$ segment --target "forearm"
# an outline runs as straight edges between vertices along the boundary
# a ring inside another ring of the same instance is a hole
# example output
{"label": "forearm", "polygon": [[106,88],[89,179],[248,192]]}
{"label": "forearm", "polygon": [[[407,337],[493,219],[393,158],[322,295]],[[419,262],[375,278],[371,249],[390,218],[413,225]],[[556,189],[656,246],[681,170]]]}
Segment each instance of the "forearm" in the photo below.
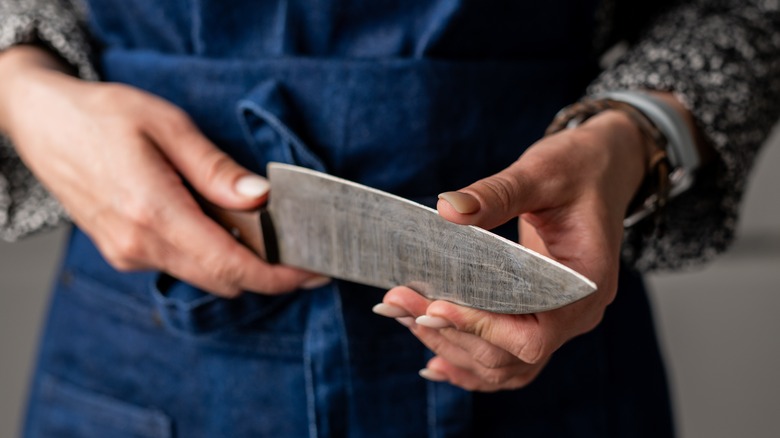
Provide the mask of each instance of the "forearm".
{"label": "forearm", "polygon": [[0,52],[0,238],[4,240],[15,240],[23,236],[58,224],[67,218],[67,214],[57,200],[40,184],[20,158],[16,148],[9,139],[12,128],[12,110],[21,111],[31,111],[17,98],[28,90],[28,86],[21,83],[32,80],[30,73],[36,69],[44,71],[69,71],[68,66],[59,59],[40,47],[30,46],[16,46]]}
{"label": "forearm", "polygon": [[[0,81],[1,93],[0,106],[4,106],[4,115],[0,115],[0,130],[5,131],[10,128],[7,110],[12,99],[9,94],[19,92],[11,82],[18,67],[31,62],[38,63],[46,68],[60,68],[67,65],[77,76],[89,80],[97,79],[97,75],[91,60],[92,49],[87,36],[83,17],[73,2],[61,0],[5,0],[0,3],[0,54],[3,58],[3,77]],[[67,215],[59,202],[48,193],[21,161],[14,146],[5,135],[0,134],[0,239],[14,240],[61,222]]]}

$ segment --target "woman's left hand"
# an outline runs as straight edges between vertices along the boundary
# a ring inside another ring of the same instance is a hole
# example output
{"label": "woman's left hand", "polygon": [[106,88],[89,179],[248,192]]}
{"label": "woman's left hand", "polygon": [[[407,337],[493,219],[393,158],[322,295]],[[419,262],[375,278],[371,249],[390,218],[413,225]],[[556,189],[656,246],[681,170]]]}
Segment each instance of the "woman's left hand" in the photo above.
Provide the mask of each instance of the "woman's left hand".
{"label": "woman's left hand", "polygon": [[624,218],[627,207],[643,179],[651,147],[626,115],[616,111],[605,111],[576,128],[545,137],[531,147],[510,167],[457,192],[444,193],[438,204],[439,213],[449,221],[491,229],[515,217],[520,217],[520,244],[558,260],[596,282],[599,291],[579,301],[558,309],[534,314],[516,315],[499,314],[468,308],[444,301],[429,301],[407,287],[397,287],[389,291],[374,312],[397,319],[436,354],[420,373],[429,380],[446,381],[468,390],[491,391],[518,388],[528,384],[539,374],[554,352],[567,341],[596,327],[601,320],[606,307],[615,298]]}

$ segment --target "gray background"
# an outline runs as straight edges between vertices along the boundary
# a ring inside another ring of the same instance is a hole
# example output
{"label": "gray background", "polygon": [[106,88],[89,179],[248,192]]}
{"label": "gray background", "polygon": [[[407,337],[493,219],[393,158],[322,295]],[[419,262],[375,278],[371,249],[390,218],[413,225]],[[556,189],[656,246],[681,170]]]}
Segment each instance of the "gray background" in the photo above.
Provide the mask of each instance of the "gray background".
{"label": "gray background", "polygon": [[[780,210],[780,135],[778,129],[761,155],[748,192],[738,240],[730,252],[702,270],[687,273],[654,275],[650,279],[659,332],[669,369],[681,438],[780,437],[780,339]],[[46,306],[47,292],[65,231],[58,230],[14,244],[0,243],[0,437],[14,436],[18,427],[42,316]]]}

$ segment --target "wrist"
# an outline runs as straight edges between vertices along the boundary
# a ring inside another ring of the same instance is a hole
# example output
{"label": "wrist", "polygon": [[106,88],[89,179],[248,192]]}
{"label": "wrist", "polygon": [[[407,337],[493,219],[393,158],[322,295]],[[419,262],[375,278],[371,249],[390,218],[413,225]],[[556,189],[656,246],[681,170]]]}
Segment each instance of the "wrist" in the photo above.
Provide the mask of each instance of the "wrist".
{"label": "wrist", "polygon": [[623,213],[631,214],[643,206],[636,202],[651,195],[655,202],[652,211],[659,211],[665,204],[668,192],[667,178],[669,170],[665,147],[667,143],[663,134],[647,116],[632,105],[615,99],[586,99],[561,109],[545,133],[549,135],[565,129],[569,132],[597,131],[598,136],[578,144],[595,146],[606,157],[611,157],[609,173],[605,174],[610,186],[601,188],[606,194],[610,194],[609,202],[616,206],[624,207]]}
{"label": "wrist", "polygon": [[0,131],[10,133],[12,126],[12,110],[16,107],[22,107],[19,97],[29,92],[29,82],[36,80],[36,73],[45,73],[70,74],[72,69],[53,54],[43,48],[31,45],[19,45],[7,49],[0,52]]}
{"label": "wrist", "polygon": [[612,200],[625,209],[635,196],[646,177],[649,168],[648,164],[656,148],[652,140],[645,135],[632,118],[622,111],[609,109],[599,113],[588,119],[571,131],[575,134],[579,133],[590,135],[590,139],[579,143],[588,144],[598,149],[597,153],[603,156],[607,167],[603,170],[606,182],[610,186],[603,188],[613,194]]}
{"label": "wrist", "polygon": [[612,91],[590,98],[584,99],[561,110],[547,130],[548,134],[567,128],[576,127],[596,115],[609,110],[618,110],[625,113],[650,142],[653,148],[648,159],[646,177],[629,209],[629,215],[624,221],[624,226],[628,228],[651,214],[654,215],[656,226],[662,232],[662,219],[668,200],[686,190],[692,184],[695,172],[702,160],[701,143],[697,144],[695,125],[689,112],[683,108],[682,104],[668,93],[656,93],[652,95],[646,92],[628,91]]}

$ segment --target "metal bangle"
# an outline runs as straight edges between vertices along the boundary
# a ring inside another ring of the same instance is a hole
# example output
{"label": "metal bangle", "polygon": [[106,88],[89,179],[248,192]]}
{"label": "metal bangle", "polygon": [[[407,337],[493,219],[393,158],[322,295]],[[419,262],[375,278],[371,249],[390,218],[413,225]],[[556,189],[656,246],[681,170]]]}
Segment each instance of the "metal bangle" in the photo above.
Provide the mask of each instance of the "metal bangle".
{"label": "metal bangle", "polygon": [[602,93],[592,97],[596,99],[604,98],[624,102],[633,106],[644,114],[663,134],[667,140],[667,150],[672,168],[670,176],[671,189],[670,196],[675,197],[689,188],[693,183],[696,169],[700,166],[699,154],[691,131],[675,109],[662,100],[646,92],[638,91],[619,90]]}

